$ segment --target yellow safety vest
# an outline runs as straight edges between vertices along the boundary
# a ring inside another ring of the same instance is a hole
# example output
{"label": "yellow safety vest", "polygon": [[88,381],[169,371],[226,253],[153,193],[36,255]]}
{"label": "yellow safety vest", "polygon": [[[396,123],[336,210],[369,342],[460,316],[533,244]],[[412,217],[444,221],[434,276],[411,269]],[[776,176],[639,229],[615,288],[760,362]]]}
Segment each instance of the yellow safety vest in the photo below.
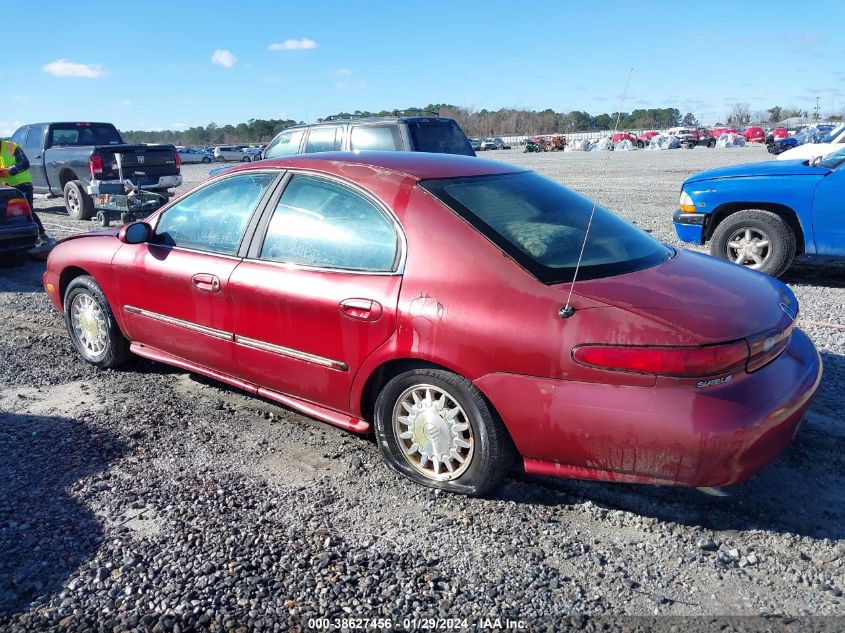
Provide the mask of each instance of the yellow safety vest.
{"label": "yellow safety vest", "polygon": [[[11,141],[6,141],[0,140],[0,168],[11,168],[16,164],[15,153],[17,146]],[[32,179],[29,169],[16,174],[4,177],[0,176],[0,184],[5,184],[13,187],[23,183],[31,183]]]}

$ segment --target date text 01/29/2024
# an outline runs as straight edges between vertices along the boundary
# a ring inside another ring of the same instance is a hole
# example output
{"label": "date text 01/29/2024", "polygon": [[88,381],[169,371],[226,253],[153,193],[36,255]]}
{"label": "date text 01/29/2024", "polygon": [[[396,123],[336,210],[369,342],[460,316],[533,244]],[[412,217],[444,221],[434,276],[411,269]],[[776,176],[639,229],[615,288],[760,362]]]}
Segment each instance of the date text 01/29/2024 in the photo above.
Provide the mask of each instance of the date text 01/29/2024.
{"label": "date text 01/29/2024", "polygon": [[472,621],[466,618],[404,618],[400,621],[382,617],[368,618],[347,617],[349,618],[313,618],[308,620],[308,628],[316,630],[353,630],[357,629],[366,630],[444,631],[473,629],[478,630],[528,630],[528,623],[522,620],[497,617],[485,617]]}

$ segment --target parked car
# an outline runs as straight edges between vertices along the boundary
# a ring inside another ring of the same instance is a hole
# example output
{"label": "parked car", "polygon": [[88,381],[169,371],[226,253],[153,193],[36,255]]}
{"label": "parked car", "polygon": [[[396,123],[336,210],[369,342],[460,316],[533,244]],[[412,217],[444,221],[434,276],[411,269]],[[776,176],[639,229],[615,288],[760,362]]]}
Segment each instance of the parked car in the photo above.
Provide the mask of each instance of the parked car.
{"label": "parked car", "polygon": [[26,199],[17,189],[0,184],[0,260],[11,261],[17,260],[23,257],[27,251],[35,246],[38,236],[38,229],[32,217],[31,210]]}
{"label": "parked car", "polygon": [[716,146],[717,140],[712,134],[710,130],[702,127],[703,128],[697,128],[695,132],[697,136],[697,145],[704,146],[709,148],[713,148]]}
{"label": "parked car", "polygon": [[614,134],[611,139],[611,142],[615,144],[624,140],[629,140],[632,144],[636,145],[637,141],[637,137],[633,134],[628,132],[620,132]]}
{"label": "parked car", "polygon": [[173,145],[126,144],[115,127],[109,123],[78,122],[72,123],[54,123],[25,124],[14,133],[11,140],[22,146],[29,160],[34,192],[64,196],[65,206],[71,218],[85,221],[95,215],[93,196],[118,184],[126,184],[156,193],[166,197],[172,195],[171,189],[181,185],[180,158]]}
{"label": "parked car", "polygon": [[718,140],[722,134],[734,134],[736,135],[740,133],[734,128],[730,127],[715,127],[711,129],[711,133],[714,138]]}
{"label": "parked car", "polygon": [[641,149],[648,146],[652,138],[659,135],[659,132],[653,131],[648,131],[641,134],[637,137],[636,146]]}
{"label": "parked car", "polygon": [[177,151],[182,163],[210,163],[215,160],[215,156],[213,154],[203,151],[190,148],[179,148]]}
{"label": "parked car", "polygon": [[681,240],[698,244],[710,243],[711,253],[715,256],[775,276],[784,274],[797,254],[829,258],[845,258],[845,225],[842,221],[842,201],[845,197],[845,147],[813,164],[803,161],[775,161],[738,165],[706,171],[687,179],[682,186],[679,207],[674,216],[675,229]]}
{"label": "parked car", "polygon": [[451,118],[435,116],[399,116],[390,117],[342,118],[327,120],[317,124],[293,126],[282,131],[268,144],[263,153],[265,159],[282,157],[302,153],[311,153],[342,150],[347,151],[406,151],[444,153],[474,156],[475,152],[460,126]]}
{"label": "parked car", "polygon": [[251,146],[241,148],[244,153],[249,155],[251,160],[260,160],[260,156],[263,149],[257,147]]}
{"label": "parked car", "polygon": [[778,160],[809,160],[811,161],[835,151],[840,148],[845,147],[845,125],[842,125],[822,137],[818,143],[806,143],[798,145],[794,147],[784,147],[781,152],[778,152]]}
{"label": "parked car", "polygon": [[667,136],[674,136],[678,138],[680,146],[690,149],[694,149],[699,143],[699,135],[696,129],[687,127],[675,127],[666,131]]}
{"label": "parked car", "polygon": [[252,155],[244,152],[240,147],[234,146],[216,146],[214,149],[215,160],[219,162],[229,161],[246,162],[250,162],[252,159]]}
{"label": "parked car", "polygon": [[740,134],[745,137],[748,143],[765,143],[766,137],[765,131],[760,127],[751,126],[743,129]]}
{"label": "parked car", "polygon": [[[58,244],[49,257],[43,283],[53,304],[63,315],[73,344],[86,361],[100,367],[117,367],[130,352],[220,380],[354,432],[373,431],[387,465],[420,484],[478,496],[495,491],[515,461],[529,473],[614,481],[715,487],[741,481],[761,469],[791,443],[820,380],[820,359],[809,338],[794,326],[799,304],[790,289],[779,281],[701,254],[672,249],[587,198],[521,167],[462,156],[400,152],[314,154],[241,166],[209,180],[148,218],[115,231],[73,236]],[[591,227],[576,287],[571,288],[588,221]]]}
{"label": "parked car", "polygon": [[480,151],[481,147],[481,140],[479,139],[470,138],[469,140],[471,147],[474,151]]}
{"label": "parked car", "polygon": [[[501,138],[497,137],[491,138],[486,138],[481,141],[480,148],[482,150],[495,150],[506,149],[505,144]],[[509,145],[507,148],[509,149]]]}

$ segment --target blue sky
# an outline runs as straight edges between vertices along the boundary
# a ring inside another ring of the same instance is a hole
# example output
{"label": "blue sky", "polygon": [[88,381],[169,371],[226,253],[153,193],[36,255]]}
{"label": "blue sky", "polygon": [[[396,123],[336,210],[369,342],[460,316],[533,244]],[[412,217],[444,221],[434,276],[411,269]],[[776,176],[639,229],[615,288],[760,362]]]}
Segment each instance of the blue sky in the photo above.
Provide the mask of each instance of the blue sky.
{"label": "blue sky", "polygon": [[43,0],[35,4],[17,1],[5,5],[0,22],[4,38],[15,38],[21,49],[0,66],[0,136],[34,120],[109,120],[124,129],[174,129],[194,125],[237,123],[252,118],[289,118],[307,120],[341,111],[406,107],[444,102],[476,108],[516,107],[613,112],[618,108],[630,67],[635,68],[624,109],[674,106],[711,124],[724,116],[732,103],[747,102],[753,111],[779,105],[812,110],[820,96],[822,115],[845,110],[845,38],[841,36],[845,5],[841,0],[819,0],[810,5],[783,0],[682,3],[675,1],[611,2],[504,1],[430,2],[303,2],[215,0],[127,0],[104,2]]}

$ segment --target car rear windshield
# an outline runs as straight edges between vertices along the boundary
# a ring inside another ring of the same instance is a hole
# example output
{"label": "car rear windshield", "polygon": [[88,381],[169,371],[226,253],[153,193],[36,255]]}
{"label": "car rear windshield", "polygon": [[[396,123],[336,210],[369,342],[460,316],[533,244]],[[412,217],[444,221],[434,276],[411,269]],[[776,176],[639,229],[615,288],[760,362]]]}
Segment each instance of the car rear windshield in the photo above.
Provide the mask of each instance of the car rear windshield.
{"label": "car rear windshield", "polygon": [[454,121],[426,121],[424,122],[408,122],[408,129],[415,151],[424,152],[453,154],[475,156],[469,141],[459,126]]}
{"label": "car rear windshield", "polygon": [[671,257],[674,251],[608,210],[573,191],[533,172],[441,179],[421,181],[421,186],[441,200],[542,282],[550,284],[572,281],[592,210],[596,206],[578,277],[578,279],[592,279],[631,272],[653,266]]}
{"label": "car rear windshield", "polygon": [[63,145],[78,146],[101,145],[117,145],[122,143],[122,139],[114,126],[107,124],[64,124],[50,126],[50,146]]}

